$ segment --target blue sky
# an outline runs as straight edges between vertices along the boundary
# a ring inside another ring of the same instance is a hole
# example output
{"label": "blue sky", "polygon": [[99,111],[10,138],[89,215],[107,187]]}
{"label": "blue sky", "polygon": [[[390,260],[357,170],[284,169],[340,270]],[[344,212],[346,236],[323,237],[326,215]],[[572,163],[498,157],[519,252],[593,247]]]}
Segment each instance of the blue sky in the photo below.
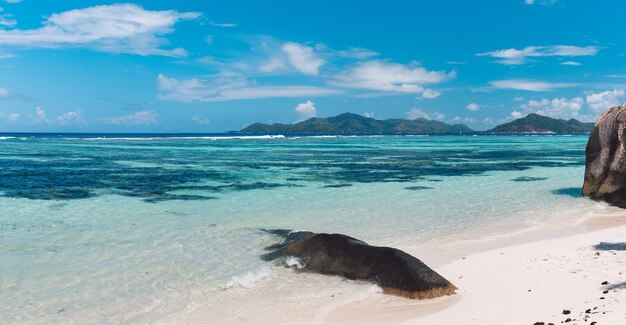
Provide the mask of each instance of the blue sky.
{"label": "blue sky", "polygon": [[618,0],[386,1],[146,1],[141,2],[0,0],[0,131],[121,132],[219,132],[240,129],[255,121],[293,123],[313,116],[326,117],[348,111],[378,118],[429,118],[451,123],[464,123],[479,131],[533,112],[559,118],[592,121],[608,107],[626,100],[626,32],[622,24],[626,3]]}

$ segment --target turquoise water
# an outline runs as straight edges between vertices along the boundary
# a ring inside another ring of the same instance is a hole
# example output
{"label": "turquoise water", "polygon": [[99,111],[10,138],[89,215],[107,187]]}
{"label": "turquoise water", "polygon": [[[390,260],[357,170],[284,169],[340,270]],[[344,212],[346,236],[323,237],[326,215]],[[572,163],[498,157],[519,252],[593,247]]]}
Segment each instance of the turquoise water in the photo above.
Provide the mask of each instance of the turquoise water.
{"label": "turquoise water", "polygon": [[461,240],[482,238],[520,227],[555,222],[573,222],[592,215],[604,206],[580,196],[584,167],[585,136],[472,136],[247,138],[130,136],[122,138],[78,135],[6,136],[0,139],[0,323],[114,323],[152,320],[182,312],[203,299],[223,295],[234,287],[251,289],[279,267],[259,260],[264,248],[277,240],[259,228],[279,228],[344,233],[378,245],[389,245],[403,248]]}

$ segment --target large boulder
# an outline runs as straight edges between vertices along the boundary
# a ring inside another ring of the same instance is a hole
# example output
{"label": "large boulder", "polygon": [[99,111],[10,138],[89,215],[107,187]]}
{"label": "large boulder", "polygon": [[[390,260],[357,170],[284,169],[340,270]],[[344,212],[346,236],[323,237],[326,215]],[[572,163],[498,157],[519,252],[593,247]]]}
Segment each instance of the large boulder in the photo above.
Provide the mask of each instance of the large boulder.
{"label": "large boulder", "polygon": [[284,230],[272,230],[267,232],[283,236],[284,242],[268,247],[271,252],[262,256],[264,260],[286,259],[292,256],[298,258],[301,265],[301,270],[330,275],[338,275],[353,280],[362,280],[372,282],[381,287],[384,293],[415,299],[425,299],[454,294],[457,288],[447,280],[416,258],[400,250],[394,248],[371,246],[364,242],[346,235],[305,232],[292,232]]}
{"label": "large boulder", "polygon": [[613,107],[599,117],[590,134],[586,149],[586,165],[583,194],[593,199],[601,200],[626,209],[626,112],[626,104],[619,106]]}

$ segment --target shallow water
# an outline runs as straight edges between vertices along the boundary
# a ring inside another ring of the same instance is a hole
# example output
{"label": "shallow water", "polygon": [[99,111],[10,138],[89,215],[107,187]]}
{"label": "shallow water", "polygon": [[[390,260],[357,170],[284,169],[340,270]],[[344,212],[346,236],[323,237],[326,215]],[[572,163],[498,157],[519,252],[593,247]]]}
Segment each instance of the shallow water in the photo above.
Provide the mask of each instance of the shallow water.
{"label": "shallow water", "polygon": [[0,137],[0,320],[1,324],[62,322],[69,323],[135,322],[181,312],[207,297],[219,296],[235,287],[254,290],[255,284],[285,270],[259,259],[264,247],[278,240],[259,228],[279,228],[344,233],[374,244],[403,248],[494,235],[518,227],[548,223],[575,222],[602,210],[605,206],[581,197],[586,136],[559,137],[555,136],[306,137],[296,138],[268,137],[222,138],[214,136],[175,137],[126,135],[113,138],[100,135],[8,135]]}

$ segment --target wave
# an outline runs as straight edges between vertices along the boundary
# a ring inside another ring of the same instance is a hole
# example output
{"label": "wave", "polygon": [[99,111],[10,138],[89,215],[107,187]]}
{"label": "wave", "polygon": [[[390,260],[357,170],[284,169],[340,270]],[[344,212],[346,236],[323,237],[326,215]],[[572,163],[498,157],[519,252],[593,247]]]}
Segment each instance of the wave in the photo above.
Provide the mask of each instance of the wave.
{"label": "wave", "polygon": [[238,287],[247,289],[252,288],[254,284],[265,278],[270,277],[271,273],[269,268],[264,267],[259,270],[241,275],[237,276],[233,276],[230,281],[226,284],[225,289],[229,289]]}
{"label": "wave", "polygon": [[0,140],[4,140],[15,139],[15,137],[5,136],[0,136]]}

